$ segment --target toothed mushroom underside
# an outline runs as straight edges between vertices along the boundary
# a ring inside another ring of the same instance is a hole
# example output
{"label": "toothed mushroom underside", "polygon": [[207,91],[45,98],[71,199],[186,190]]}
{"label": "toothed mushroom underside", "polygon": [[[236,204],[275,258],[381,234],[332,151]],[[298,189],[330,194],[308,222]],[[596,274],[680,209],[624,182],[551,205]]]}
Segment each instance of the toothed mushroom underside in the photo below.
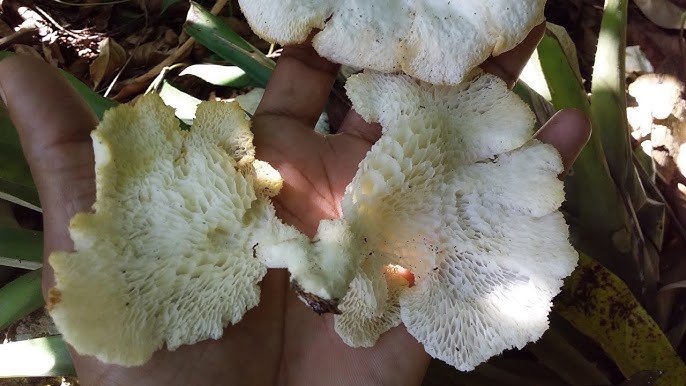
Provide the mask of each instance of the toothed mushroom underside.
{"label": "toothed mushroom underside", "polygon": [[[351,77],[346,85],[355,109],[369,122],[379,122],[385,131],[363,161],[342,202],[343,218],[323,221],[313,241],[278,219],[269,198],[278,193],[282,182],[278,172],[255,158],[249,123],[237,104],[203,102],[190,131],[181,131],[172,111],[155,96],[143,96],[134,107],[121,106],[109,111],[93,136],[96,164],[97,199],[93,213],[78,213],[69,225],[76,252],[55,252],[50,257],[56,281],[48,308],[63,336],[81,354],[93,355],[105,362],[139,366],[164,345],[169,349],[221,336],[225,326],[238,323],[246,311],[259,304],[259,283],[268,267],[288,267],[293,284],[317,304],[340,305],[334,328],[346,343],[353,346],[372,346],[381,334],[402,322],[430,354],[464,371],[510,347],[521,347],[545,331],[552,298],[575,266],[577,255],[569,244],[567,226],[557,209],[563,200],[562,183],[556,178],[563,168],[555,148],[530,140],[533,115],[500,79],[487,75],[476,77],[459,86],[435,86],[402,76],[367,73]],[[412,270],[415,280],[412,286],[398,273],[401,268]]]}
{"label": "toothed mushroom underside", "polygon": [[498,55],[512,48],[523,40],[532,28],[543,21],[544,0],[278,0],[238,0],[242,11],[253,30],[265,40],[282,44],[303,43],[312,34],[312,44],[319,54],[335,62],[355,67],[386,72],[401,72],[434,84],[459,84],[469,72],[491,55]]}
{"label": "toothed mushroom underside", "polygon": [[[502,80],[492,75],[479,76],[458,86],[433,86],[404,76],[367,73],[350,78],[347,84],[348,94],[356,111],[368,122],[379,122],[383,128],[383,135],[362,162],[343,199],[343,217],[354,235],[354,242],[365,256],[335,319],[335,329],[349,346],[371,347],[382,333],[402,322],[429,354],[461,370],[470,370],[480,363],[508,348],[520,347],[539,338],[547,328],[552,298],[559,292],[563,279],[573,271],[579,256],[568,242],[568,227],[558,209],[564,199],[563,184],[557,177],[562,170],[561,157],[553,147],[531,139],[534,118],[530,110],[506,86]],[[399,266],[414,273],[415,283],[411,288],[393,272]]]}
{"label": "toothed mushroom underside", "polygon": [[79,353],[93,355],[105,362],[126,365],[143,365],[164,343],[169,350],[210,338],[218,339],[227,325],[237,323],[247,311],[258,304],[260,291],[258,286],[268,267],[288,267],[294,282],[314,299],[337,299],[343,296],[355,271],[346,260],[333,261],[332,251],[341,251],[347,255],[349,232],[342,221],[322,221],[316,237],[312,242],[303,234],[278,220],[269,198],[277,194],[283,184],[279,173],[268,164],[254,159],[253,136],[245,114],[236,103],[204,102],[198,107],[195,123],[190,131],[181,131],[172,108],[166,106],[157,95],[145,95],[132,107],[123,105],[108,111],[99,127],[92,133],[96,167],[96,201],[93,213],[79,213],[71,220],[70,229],[76,253],[56,252],[49,257],[55,272],[56,287],[50,290],[50,313],[64,337]]}

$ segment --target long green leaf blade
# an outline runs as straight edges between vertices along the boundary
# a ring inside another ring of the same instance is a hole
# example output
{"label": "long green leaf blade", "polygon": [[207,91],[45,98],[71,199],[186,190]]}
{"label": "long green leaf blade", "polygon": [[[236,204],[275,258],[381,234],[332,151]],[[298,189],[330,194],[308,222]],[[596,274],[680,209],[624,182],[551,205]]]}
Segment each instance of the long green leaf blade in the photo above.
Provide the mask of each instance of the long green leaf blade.
{"label": "long green leaf blade", "polygon": [[49,337],[39,338],[3,344],[0,345],[0,378],[19,377],[50,376],[67,376],[75,374],[74,367],[66,344],[60,336],[51,336]]}
{"label": "long green leaf blade", "polygon": [[5,106],[0,103],[0,144],[14,147],[18,149],[22,149],[21,148],[18,135],[12,123],[7,110]]}
{"label": "long green leaf blade", "polygon": [[523,81],[521,79],[513,86],[513,91],[529,106],[536,116],[535,130],[537,130],[544,124],[554,115],[556,111],[553,105]]}
{"label": "long green leaf blade", "polygon": [[578,351],[578,344],[573,344],[566,339],[553,325],[537,342],[529,344],[526,348],[537,357],[540,362],[552,370],[568,383],[574,385],[601,385],[610,383],[608,378],[597,368],[595,364],[590,362]]}
{"label": "long green leaf blade", "polygon": [[203,45],[224,59],[231,62],[245,71],[247,75],[254,79],[257,85],[265,88],[272,73],[276,63],[246,41],[219,19],[196,3],[191,1],[191,4],[184,29],[187,33]]}
{"label": "long green leaf blade", "polygon": [[20,149],[17,148],[12,145],[0,143],[0,192],[4,193],[36,207],[40,207],[40,203],[37,191],[32,178],[29,167]]}
{"label": "long green leaf blade", "polygon": [[[600,256],[601,262],[625,280],[636,294],[643,293],[643,288],[638,259],[633,256],[632,224],[622,196],[610,174],[600,137],[594,130],[589,141],[578,157],[569,176],[565,179],[566,201],[564,208],[571,216],[571,224],[574,246],[592,256]],[[575,71],[567,61],[568,56],[554,34],[546,33],[537,49],[539,60],[552,97],[552,103],[556,109],[573,108],[583,111],[590,117],[594,128],[596,127],[587,95]]]}
{"label": "long green leaf blade", "polygon": [[[16,130],[4,106],[0,110],[0,198],[34,210],[40,211],[40,203],[38,193],[33,182],[28,165],[23,155]],[[103,97],[92,90],[69,73],[59,70],[69,82],[84,99],[100,119],[106,110],[117,105],[117,102]],[[13,52],[0,51],[0,60],[13,56]]]}
{"label": "long green leaf blade", "polygon": [[61,71],[65,77],[86,102],[99,119],[102,119],[104,112],[113,107],[119,105],[119,103],[111,99],[105,98],[94,91],[69,73],[64,71]]}
{"label": "long green leaf blade", "polygon": [[0,288],[0,320],[0,330],[3,330],[16,321],[41,307],[44,303],[41,291],[41,280],[42,270],[34,270],[20,277]]}
{"label": "long green leaf blade", "polygon": [[4,225],[0,225],[0,265],[10,266],[28,269],[36,269],[41,266],[43,250],[43,237],[42,232],[23,229]]}
{"label": "long green leaf blade", "polygon": [[188,75],[192,75],[214,85],[237,88],[249,86],[251,82],[244,70],[236,66],[227,66],[212,64],[196,64],[185,68],[178,76]]}
{"label": "long green leaf blade", "polygon": [[598,132],[601,139],[610,170],[616,182],[621,188],[625,186],[631,164],[631,151],[626,113],[625,80],[625,57],[627,14],[628,0],[606,0],[599,37],[592,78],[592,86],[591,107],[596,124],[595,128]]}

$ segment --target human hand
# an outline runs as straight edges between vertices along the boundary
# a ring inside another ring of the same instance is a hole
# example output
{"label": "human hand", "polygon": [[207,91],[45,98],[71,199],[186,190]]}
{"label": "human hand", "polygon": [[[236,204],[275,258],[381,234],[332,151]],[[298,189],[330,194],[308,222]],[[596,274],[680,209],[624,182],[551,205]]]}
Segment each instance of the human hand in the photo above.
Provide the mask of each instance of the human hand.
{"label": "human hand", "polygon": [[[270,270],[261,285],[262,292],[260,305],[247,313],[239,324],[226,328],[223,338],[181,347],[173,352],[161,350],[144,366],[129,368],[104,364],[92,358],[72,353],[81,383],[85,385],[173,385],[177,384],[224,385],[269,385],[276,384],[319,385],[420,384],[429,362],[421,345],[400,326],[384,334],[374,348],[354,349],[345,345],[335,333],[331,315],[319,316],[299,301],[289,288],[288,273],[282,270]],[[327,100],[338,67],[317,56],[311,48],[301,46],[285,49],[263,100],[253,118],[253,128],[258,156],[278,169],[284,179],[284,188],[273,201],[281,218],[310,236],[314,235],[319,220],[340,216],[340,201],[361,160],[381,134],[378,125],[368,124],[352,111],[348,114],[337,135],[321,136],[312,130]],[[38,188],[44,212],[45,252],[73,249],[67,227],[70,218],[77,212],[90,211],[95,196],[93,151],[89,133],[98,123],[84,102],[53,69],[38,61],[15,57],[0,62],[0,90],[20,135],[24,150]],[[554,144],[562,154],[565,166],[569,167],[588,137],[588,122],[579,112],[565,111],[555,116],[538,135],[539,139]],[[543,27],[538,27],[517,49],[488,61],[483,67],[512,84],[543,33]],[[52,271],[45,265],[44,290],[52,286]]]}

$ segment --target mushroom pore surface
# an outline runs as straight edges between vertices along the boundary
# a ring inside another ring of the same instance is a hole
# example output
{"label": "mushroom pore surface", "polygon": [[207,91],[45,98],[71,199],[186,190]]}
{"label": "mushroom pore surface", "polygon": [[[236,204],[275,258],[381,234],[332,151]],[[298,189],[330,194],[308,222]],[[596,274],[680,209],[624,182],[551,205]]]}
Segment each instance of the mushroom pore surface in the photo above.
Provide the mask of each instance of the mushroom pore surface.
{"label": "mushroom pore surface", "polygon": [[[578,256],[568,240],[568,227],[558,209],[564,198],[563,185],[557,176],[563,170],[560,156],[553,147],[531,139],[534,117],[526,105],[509,90],[503,81],[492,75],[475,76],[457,87],[432,85],[404,76],[366,73],[351,77],[346,86],[354,108],[367,122],[379,122],[383,128],[382,136],[362,162],[342,201],[343,218],[349,225],[360,254],[364,256],[350,290],[340,305],[341,315],[335,316],[335,328],[345,342],[353,346],[371,347],[382,333],[401,322],[431,355],[461,370],[470,370],[480,363],[508,348],[522,346],[539,338],[547,328],[552,299],[559,291],[563,280],[575,267]],[[414,285],[410,287],[397,273],[398,265],[414,273]]]}

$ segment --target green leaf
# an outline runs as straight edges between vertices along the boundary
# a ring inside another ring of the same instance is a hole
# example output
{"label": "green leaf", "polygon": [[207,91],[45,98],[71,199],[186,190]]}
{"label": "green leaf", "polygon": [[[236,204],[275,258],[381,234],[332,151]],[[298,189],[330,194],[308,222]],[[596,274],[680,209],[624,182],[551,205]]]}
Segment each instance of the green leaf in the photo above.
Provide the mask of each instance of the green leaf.
{"label": "green leaf", "polygon": [[0,51],[0,60],[2,60],[4,59],[12,56],[16,54],[15,53],[7,51]]}
{"label": "green leaf", "polygon": [[18,135],[9,116],[9,114],[5,106],[0,102],[0,144],[4,145],[8,145],[16,148],[21,150],[21,147]]}
{"label": "green leaf", "polygon": [[10,145],[0,144],[0,180],[11,181],[19,185],[27,187],[35,188],[30,172],[29,166],[25,161],[22,152],[18,149]]}
{"label": "green leaf", "polygon": [[162,0],[162,6],[160,12],[160,14],[162,14],[170,7],[175,4],[179,2],[181,0]]}
{"label": "green leaf", "polygon": [[[645,239],[643,231],[647,227],[639,221],[639,213],[648,202],[648,195],[634,163],[626,113],[626,94],[625,73],[626,39],[628,0],[605,0],[605,4],[592,76],[591,110],[593,115],[594,127],[600,138],[610,172],[615,183],[622,193],[626,211],[629,218],[628,233],[632,255],[637,268],[639,287],[632,286],[632,291],[650,299],[655,293],[659,276],[659,255],[657,250],[662,244],[651,244],[651,237],[659,239],[664,224],[651,224],[658,229],[657,234],[649,234],[649,240]],[[654,312],[654,302],[649,301],[644,303]],[[659,211],[652,211],[653,216],[652,220],[658,220]],[[617,272],[617,266],[613,266],[613,271]]]}
{"label": "green leaf", "polygon": [[550,90],[553,104],[557,109],[568,108],[575,108],[581,110],[590,116],[590,103],[581,82],[577,77],[572,65],[567,60],[567,56],[562,45],[557,39],[556,35],[547,30],[537,49],[539,59],[544,76]]}
{"label": "green leaf", "polygon": [[666,217],[666,207],[665,203],[652,199],[648,199],[637,214],[640,224],[645,236],[659,249],[663,245]]}
{"label": "green leaf", "polygon": [[161,88],[160,86],[159,94],[163,101],[169,106],[174,108],[176,117],[178,118],[188,125],[191,125],[194,118],[197,107],[202,101],[178,89],[168,82],[169,81],[163,80]]}
{"label": "green leaf", "polygon": [[648,386],[655,385],[663,373],[659,371],[651,371],[647,370],[635,374],[620,385],[618,386]]}
{"label": "green leaf", "polygon": [[33,182],[28,165],[23,155],[18,135],[16,130],[13,125],[5,106],[0,103],[0,198],[36,210],[40,210],[40,205],[37,191]]}
{"label": "green leaf", "polygon": [[68,376],[76,374],[67,346],[60,336],[45,337],[3,344],[0,345],[0,378],[17,377],[52,376]]}
{"label": "green leaf", "polygon": [[[23,155],[16,130],[4,106],[0,111],[0,198],[35,210],[40,211],[40,205],[38,193],[33,182],[29,167]],[[103,97],[96,93],[69,73],[59,70],[69,82],[84,99],[100,119],[106,110],[117,105],[117,102]],[[0,60],[13,56],[13,52],[0,51]]]}
{"label": "green leaf", "polygon": [[655,162],[653,158],[640,149],[634,149],[633,154],[634,158],[634,162],[638,170],[642,180],[646,186],[648,182],[653,185],[656,181]]}
{"label": "green leaf", "polygon": [[646,370],[655,370],[662,371],[664,375],[654,384],[667,386],[680,384],[686,377],[686,365],[677,355],[670,343],[659,327],[620,279],[607,269],[582,253],[577,270],[567,279],[562,292],[555,302],[555,310],[581,332],[596,342],[614,362],[627,378]]}
{"label": "green leaf", "polygon": [[625,59],[627,12],[628,0],[606,0],[599,37],[592,78],[591,108],[595,122],[595,128],[601,139],[611,174],[622,191],[626,187],[632,161],[626,110]]}
{"label": "green leaf", "polygon": [[0,225],[0,266],[10,266],[27,269],[35,269],[40,268],[42,260],[43,248],[43,237],[42,232],[23,229],[4,225]]}
{"label": "green leaf", "polygon": [[200,43],[224,59],[238,66],[261,87],[265,88],[276,63],[246,41],[217,17],[208,12],[195,2],[192,1],[184,28],[185,32],[194,38]]}
{"label": "green leaf", "polygon": [[32,179],[29,167],[20,149],[13,145],[0,143],[0,198],[6,199],[12,202],[35,209],[40,208],[40,203],[37,190]]}
{"label": "green leaf", "polygon": [[581,83],[583,79],[581,73],[578,59],[576,46],[564,27],[553,23],[547,22],[546,25],[546,33],[555,37],[555,38],[566,57],[566,61],[572,70],[578,82]]}
{"label": "green leaf", "polygon": [[[0,198],[5,199],[14,203],[34,209],[39,209],[40,205],[37,191],[33,182],[29,167],[23,155],[18,135],[16,130],[5,107],[0,102]],[[1,59],[7,55],[0,55]]]}
{"label": "green leaf", "polygon": [[534,354],[539,361],[554,372],[569,384],[574,385],[605,385],[610,383],[607,377],[597,368],[595,364],[586,359],[577,349],[574,344],[570,343],[555,327],[551,321],[551,328],[536,342],[526,346],[527,350]]}
{"label": "green leaf", "polygon": [[536,121],[535,130],[537,130],[544,124],[554,115],[556,111],[553,105],[537,92],[520,79],[513,87],[513,91],[529,106],[536,116]]}
{"label": "green leaf", "polygon": [[113,100],[104,97],[95,92],[68,72],[61,71],[65,77],[86,102],[99,119],[102,119],[104,112],[113,107],[114,107],[120,104]]}
{"label": "green leaf", "polygon": [[178,75],[193,75],[213,85],[237,88],[244,87],[252,84],[251,80],[245,72],[240,68],[236,66],[225,66],[213,64],[196,64],[186,68]]}
{"label": "green leaf", "polygon": [[[621,276],[636,293],[641,293],[643,288],[640,269],[639,259],[633,255],[634,242],[634,227],[622,196],[610,174],[600,137],[594,130],[588,143],[582,150],[573,167],[572,171],[565,179],[566,201],[563,208],[570,215],[569,220],[573,235],[572,239],[574,246],[588,254],[599,257],[602,263]],[[551,94],[553,104],[556,109],[573,108],[580,110],[590,117],[595,129],[596,125],[591,114],[590,102],[582,85],[555,34],[546,32],[537,49],[539,60]]]}
{"label": "green leaf", "polygon": [[42,270],[36,270],[25,274],[0,288],[0,320],[0,331],[5,329],[10,325],[25,316],[41,307],[44,303],[41,291],[41,280]]}

